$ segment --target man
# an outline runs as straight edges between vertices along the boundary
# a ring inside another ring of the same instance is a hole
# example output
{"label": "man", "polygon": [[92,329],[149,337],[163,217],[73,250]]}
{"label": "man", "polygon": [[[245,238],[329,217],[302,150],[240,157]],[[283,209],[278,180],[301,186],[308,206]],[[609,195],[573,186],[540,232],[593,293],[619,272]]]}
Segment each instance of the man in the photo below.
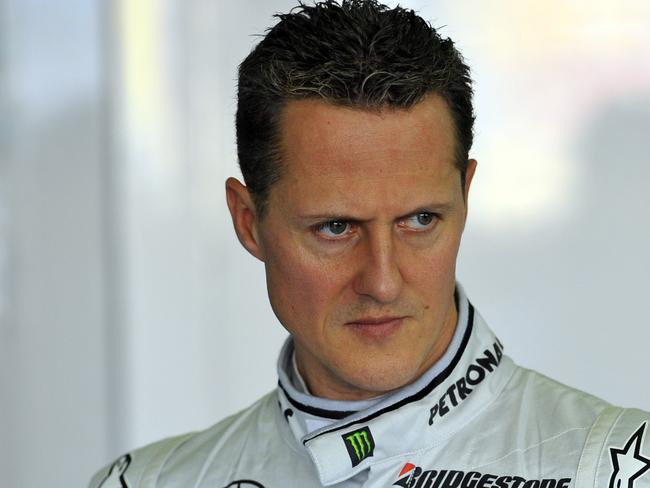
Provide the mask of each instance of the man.
{"label": "man", "polygon": [[94,476],[92,487],[295,487],[534,488],[588,487],[639,488],[650,486],[650,441],[646,441],[647,412],[623,410],[514,365],[455,280],[456,258],[467,214],[469,192],[477,162],[467,157],[472,143],[473,111],[469,70],[449,39],[443,39],[413,11],[382,6],[373,1],[349,1],[302,6],[283,16],[240,66],[237,128],[239,160],[246,185],[231,177],[226,183],[227,201],[239,241],[252,255],[264,262],[270,301],[279,320],[290,334],[278,361],[279,387],[249,408],[202,432],[165,440],[127,454]]}

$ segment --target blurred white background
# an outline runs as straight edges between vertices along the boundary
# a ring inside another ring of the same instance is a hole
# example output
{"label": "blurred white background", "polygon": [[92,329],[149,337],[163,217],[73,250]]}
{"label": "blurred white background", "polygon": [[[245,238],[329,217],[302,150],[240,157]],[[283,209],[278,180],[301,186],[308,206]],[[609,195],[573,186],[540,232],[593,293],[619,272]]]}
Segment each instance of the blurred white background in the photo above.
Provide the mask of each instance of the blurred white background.
{"label": "blurred white background", "polygon": [[[251,402],[276,384],[275,358],[285,334],[267,304],[262,265],[239,248],[224,204],[224,178],[238,173],[234,140],[236,68],[278,11],[287,11],[295,1],[137,0],[0,0],[0,265],[0,485],[16,487],[83,487],[93,472],[125,450],[173,434],[206,427]],[[478,118],[473,156],[479,160],[459,269],[459,280],[516,361],[619,404],[650,409],[647,365],[650,324],[647,312],[650,272],[650,191],[650,3],[644,0],[452,1],[403,1],[455,40],[474,72]]]}

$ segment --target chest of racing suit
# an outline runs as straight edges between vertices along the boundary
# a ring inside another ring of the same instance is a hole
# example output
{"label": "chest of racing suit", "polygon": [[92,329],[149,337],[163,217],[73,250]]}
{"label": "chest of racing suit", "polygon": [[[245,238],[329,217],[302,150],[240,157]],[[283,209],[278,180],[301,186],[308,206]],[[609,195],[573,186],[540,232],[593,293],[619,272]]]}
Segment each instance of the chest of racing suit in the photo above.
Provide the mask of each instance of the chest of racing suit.
{"label": "chest of racing suit", "polygon": [[646,430],[650,415],[640,410],[615,408],[601,400],[516,365],[503,351],[503,346],[460,290],[458,296],[459,322],[446,354],[414,384],[374,401],[342,402],[313,397],[297,386],[291,373],[292,341],[286,343],[278,361],[279,387],[248,408],[204,431],[167,439],[126,454],[96,474],[90,488],[255,488],[308,487],[501,488],[650,488],[650,441]]}

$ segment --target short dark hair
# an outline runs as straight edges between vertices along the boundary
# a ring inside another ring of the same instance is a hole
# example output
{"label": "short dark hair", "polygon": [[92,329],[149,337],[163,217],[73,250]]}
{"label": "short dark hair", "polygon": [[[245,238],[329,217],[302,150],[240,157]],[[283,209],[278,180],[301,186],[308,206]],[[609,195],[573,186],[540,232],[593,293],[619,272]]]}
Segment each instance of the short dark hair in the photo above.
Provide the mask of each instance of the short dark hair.
{"label": "short dark hair", "polygon": [[281,177],[282,165],[280,150],[280,121],[286,101],[306,98],[321,99],[328,103],[368,110],[378,110],[385,107],[408,108],[422,100],[427,93],[434,93],[445,99],[454,122],[456,139],[455,162],[464,185],[469,151],[472,145],[474,118],[470,71],[450,38],[443,39],[432,26],[411,10],[400,7],[390,8],[373,0],[326,0],[310,6],[301,3],[287,14],[277,14],[278,21],[239,66],[238,98],[236,127],[239,164],[246,184],[251,192],[260,218],[265,213],[270,187]]}

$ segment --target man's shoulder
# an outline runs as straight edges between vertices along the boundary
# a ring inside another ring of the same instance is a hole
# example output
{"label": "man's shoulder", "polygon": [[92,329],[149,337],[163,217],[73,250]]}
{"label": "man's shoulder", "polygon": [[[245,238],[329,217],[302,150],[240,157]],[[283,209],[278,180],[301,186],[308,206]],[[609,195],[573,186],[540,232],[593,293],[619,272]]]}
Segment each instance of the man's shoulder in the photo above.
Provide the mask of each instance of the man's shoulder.
{"label": "man's shoulder", "polygon": [[150,477],[150,473],[155,472],[157,465],[164,462],[165,458],[185,442],[193,437],[196,433],[189,433],[160,440],[129,452],[121,456],[113,462],[103,468],[94,475],[89,485],[90,488],[117,488],[147,486],[146,480]]}
{"label": "man's shoulder", "polygon": [[[578,458],[575,488],[601,487],[606,488],[650,488],[650,412],[639,409],[619,407],[588,393],[561,383],[533,370],[519,368],[506,392],[515,408],[509,413],[516,416],[515,410],[519,411],[519,417],[527,419],[519,425],[534,426],[527,430],[536,435],[541,434],[540,443],[565,437],[579,439]],[[571,443],[564,443],[562,451],[566,454],[571,450]]]}
{"label": "man's shoulder", "polygon": [[273,390],[245,409],[225,418],[206,430],[166,438],[141,447],[123,455],[96,473],[89,484],[89,488],[145,488],[161,486],[158,481],[163,477],[170,475],[174,477],[182,476],[186,473],[190,476],[200,472],[203,466],[207,463],[219,452],[234,456],[241,451],[243,445],[255,430],[271,421],[272,407],[278,395]]}
{"label": "man's shoulder", "polygon": [[589,427],[595,420],[610,404],[605,400],[581,390],[562,383],[534,370],[518,367],[506,391],[513,401],[518,403],[520,408],[532,416],[543,418],[547,417],[552,419],[554,425],[561,427]]}
{"label": "man's shoulder", "polygon": [[583,448],[576,476],[576,488],[602,487],[607,488],[650,488],[650,441],[647,432],[650,421],[650,412],[637,409],[608,406],[600,414],[592,425]]}

